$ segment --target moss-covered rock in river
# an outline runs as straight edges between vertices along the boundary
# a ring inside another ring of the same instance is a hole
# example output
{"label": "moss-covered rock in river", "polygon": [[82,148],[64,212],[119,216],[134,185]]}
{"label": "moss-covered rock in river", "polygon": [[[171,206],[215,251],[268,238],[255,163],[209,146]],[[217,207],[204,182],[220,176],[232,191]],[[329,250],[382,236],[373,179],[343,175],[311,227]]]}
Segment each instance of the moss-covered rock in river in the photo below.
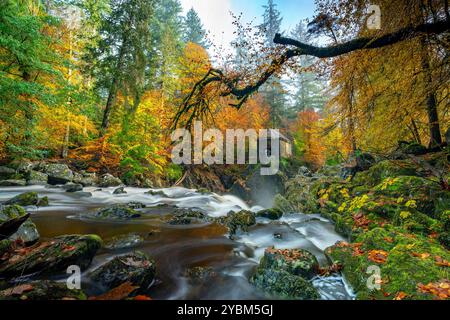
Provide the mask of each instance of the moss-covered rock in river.
{"label": "moss-covered rock in river", "polygon": [[108,240],[105,244],[105,248],[110,249],[122,249],[135,247],[143,243],[145,238],[138,234],[134,233],[128,233],[130,234],[125,234],[113,237]]}
{"label": "moss-covered rock in river", "polygon": [[89,214],[90,217],[98,219],[111,220],[127,220],[140,217],[141,215],[139,212],[133,209],[126,205],[112,205],[105,208],[103,208],[93,214]]}
{"label": "moss-covered rock in river", "polygon": [[121,284],[129,281],[134,285],[138,286],[143,290],[147,289],[152,283],[155,277],[156,269],[154,261],[150,259],[147,255],[141,252],[135,252],[133,253],[116,257],[110,261],[95,270],[89,275],[91,279],[101,286],[104,289],[108,290],[116,287]]}
{"label": "moss-covered rock in river", "polygon": [[73,265],[78,265],[82,270],[88,267],[93,257],[102,244],[102,240],[96,235],[67,235],[58,237],[31,247],[24,250],[20,249],[14,250],[3,256],[4,260],[0,265],[0,276],[9,278],[36,273],[54,275],[60,273],[65,273],[68,266]]}
{"label": "moss-covered rock in river", "polygon": [[10,236],[11,241],[12,240],[19,240],[23,241],[26,245],[31,245],[35,243],[39,240],[40,236],[36,226],[29,217],[19,228],[14,234]]}
{"label": "moss-covered rock in river", "polygon": [[283,215],[283,213],[280,209],[274,208],[270,208],[272,209],[265,209],[258,212],[257,212],[256,216],[266,218],[272,220],[276,220],[280,219]]}
{"label": "moss-covered rock in river", "polygon": [[14,204],[22,206],[37,205],[38,201],[39,201],[37,192],[26,192],[21,194],[20,194],[6,201],[5,202],[4,204],[8,205],[12,205]]}
{"label": "moss-covered rock in river", "polygon": [[240,230],[244,232],[248,232],[249,228],[250,227],[256,224],[256,218],[254,213],[246,210],[242,210],[238,212],[229,212],[227,216],[218,219],[218,222],[226,226],[229,230],[230,235],[234,235]]}
{"label": "moss-covered rock in river", "polygon": [[13,287],[0,291],[0,300],[64,300],[86,300],[87,298],[83,291],[75,289],[69,289],[65,282],[47,281],[34,281],[36,282],[23,283]]}
{"label": "moss-covered rock in river", "polygon": [[[360,235],[353,244],[341,242],[327,249],[326,254],[333,262],[343,266],[342,272],[357,293],[357,299],[393,299],[401,294],[406,299],[430,299],[441,298],[423,290],[423,285],[448,281],[448,269],[450,265],[450,253],[445,249],[434,239],[408,233],[401,228],[386,225],[382,228],[376,228]],[[379,268],[381,279],[376,280],[368,267],[375,266]],[[381,287],[376,287],[377,282]]]}
{"label": "moss-covered rock in river", "polygon": [[72,181],[74,177],[73,173],[66,164],[46,164],[43,169],[48,176],[48,183],[53,185],[60,184],[64,184]]}
{"label": "moss-covered rock in river", "polygon": [[312,278],[318,269],[319,265],[315,256],[306,250],[298,249],[284,249],[266,248],[264,255],[260,262],[260,268],[267,269],[273,269],[279,271],[286,271],[294,275],[301,276],[305,278]]}
{"label": "moss-covered rock in river", "polygon": [[269,294],[279,298],[288,299],[293,299],[312,300],[320,298],[318,292],[308,280],[314,276],[319,266],[316,258],[310,252],[300,249],[289,249],[281,250],[281,249],[267,248],[256,271],[250,279],[250,283]]}
{"label": "moss-covered rock in river", "polygon": [[319,293],[309,281],[299,276],[293,275],[285,271],[279,271],[272,269],[268,269],[258,268],[257,272],[251,277],[250,282],[256,287],[276,298],[287,299],[310,300],[315,300],[320,299]]}

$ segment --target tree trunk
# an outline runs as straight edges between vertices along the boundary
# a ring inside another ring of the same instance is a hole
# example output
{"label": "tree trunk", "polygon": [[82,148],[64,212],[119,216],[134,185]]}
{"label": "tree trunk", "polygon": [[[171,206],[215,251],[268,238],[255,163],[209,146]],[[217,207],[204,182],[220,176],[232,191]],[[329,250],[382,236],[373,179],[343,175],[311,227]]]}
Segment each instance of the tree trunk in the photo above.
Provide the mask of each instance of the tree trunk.
{"label": "tree trunk", "polygon": [[425,39],[421,40],[422,48],[422,67],[425,77],[426,101],[425,105],[427,113],[430,136],[429,148],[441,145],[442,143],[438,113],[437,106],[436,93],[434,89],[433,90],[432,76],[430,64],[430,59]]}

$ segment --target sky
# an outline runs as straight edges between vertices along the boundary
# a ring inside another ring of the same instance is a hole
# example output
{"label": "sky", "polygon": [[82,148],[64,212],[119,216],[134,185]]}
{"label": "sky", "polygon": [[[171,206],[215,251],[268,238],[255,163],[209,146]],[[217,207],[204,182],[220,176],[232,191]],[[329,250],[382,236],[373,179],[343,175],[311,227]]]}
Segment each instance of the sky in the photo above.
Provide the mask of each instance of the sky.
{"label": "sky", "polygon": [[[237,15],[243,12],[243,22],[249,22],[254,20],[256,25],[261,23],[261,18],[264,11],[262,6],[266,4],[268,0],[180,0],[183,7],[184,15],[189,9],[194,8],[199,15],[206,30],[210,30],[211,39],[216,45],[231,48],[229,44],[234,38],[234,34],[233,19],[229,13],[230,11]],[[282,30],[290,31],[301,20],[307,18],[311,18],[314,14],[315,7],[314,0],[274,0],[283,18]]]}

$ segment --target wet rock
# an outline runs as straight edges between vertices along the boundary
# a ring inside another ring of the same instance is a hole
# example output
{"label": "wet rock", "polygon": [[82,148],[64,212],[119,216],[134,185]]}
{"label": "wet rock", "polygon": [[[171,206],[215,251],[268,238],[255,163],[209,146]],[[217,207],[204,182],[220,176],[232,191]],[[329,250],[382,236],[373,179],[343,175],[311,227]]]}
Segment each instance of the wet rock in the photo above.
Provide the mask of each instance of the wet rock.
{"label": "wet rock", "polygon": [[0,210],[0,241],[7,238],[14,234],[29,217],[30,215],[26,213],[24,209],[20,206],[16,205],[12,205],[4,207]]}
{"label": "wet rock", "polygon": [[109,290],[118,286],[123,283],[128,281],[144,290],[151,285],[155,277],[156,270],[154,261],[150,259],[147,255],[141,252],[135,252],[122,256],[118,256],[95,270],[89,275],[91,279],[97,283],[105,289]]}
{"label": "wet rock", "polygon": [[190,279],[189,280],[193,282],[197,282],[208,279],[209,278],[217,276],[212,267],[203,267],[197,266],[199,267],[194,267],[190,268],[185,271],[185,276]]}
{"label": "wet rock", "polygon": [[134,201],[127,203],[127,205],[129,208],[136,209],[142,209],[146,207],[146,205],[140,202],[137,202]]}
{"label": "wet rock", "polygon": [[125,205],[113,205],[108,207],[107,207],[100,210],[92,215],[93,217],[98,219],[113,220],[127,220],[140,217],[141,215],[140,213],[133,209]]}
{"label": "wet rock", "polygon": [[85,172],[81,174],[75,174],[73,181],[75,183],[83,185],[84,187],[93,186],[97,184],[98,182],[98,178],[96,174],[94,173],[89,173]]}
{"label": "wet rock", "polygon": [[40,236],[36,226],[29,217],[19,228],[11,237],[10,235],[10,239],[14,241],[19,239],[24,242],[27,246],[31,245],[35,243],[39,240]]}
{"label": "wet rock", "polygon": [[38,207],[42,207],[49,206],[49,200],[47,196],[43,196],[45,197],[40,198],[38,201],[37,205]]}
{"label": "wet rock", "polygon": [[283,196],[279,194],[277,194],[274,199],[274,208],[279,210],[284,213],[292,213],[296,211],[294,207],[290,201],[289,201]]}
{"label": "wet rock", "polygon": [[86,300],[87,298],[83,291],[75,289],[69,289],[65,282],[46,281],[38,281],[19,284],[19,285],[0,291],[0,300],[31,300],[29,301],[38,300]]}
{"label": "wet rock", "polygon": [[63,164],[47,164],[44,168],[45,173],[48,174],[48,183],[54,185],[60,184],[64,184],[72,181],[74,177],[74,175],[67,165]]}
{"label": "wet rock", "polygon": [[300,249],[279,249],[269,248],[266,249],[263,257],[260,262],[260,268],[267,269],[273,269],[277,271],[285,271],[291,274],[300,276],[309,279],[316,275],[319,265],[315,256],[306,250]]}
{"label": "wet rock", "polygon": [[11,179],[9,180],[4,180],[0,181],[0,186],[6,187],[9,186],[26,186],[26,180],[16,179]]}
{"label": "wet rock", "polygon": [[144,238],[138,234],[132,233],[129,234],[119,235],[108,240],[105,245],[105,248],[110,249],[119,249],[130,248],[135,247],[144,242]]}
{"label": "wet rock", "polygon": [[210,218],[205,214],[201,212],[189,209],[176,209],[174,212],[174,216],[170,218],[168,222],[169,224],[174,225],[188,225],[192,223],[199,222],[206,222],[210,221]]}
{"label": "wet rock", "polygon": [[101,238],[95,235],[68,235],[55,238],[49,241],[44,242],[27,249],[25,253],[21,250],[14,250],[0,266],[0,274],[6,277],[14,277],[36,273],[43,275],[54,275],[59,273],[64,274],[70,265],[77,265],[83,270],[87,268],[91,262],[93,257],[102,244]]}
{"label": "wet rock", "polygon": [[159,196],[166,197],[166,194],[161,190],[150,190],[145,193],[153,196]]}
{"label": "wet rock", "polygon": [[26,173],[30,171],[31,170],[35,169],[38,164],[39,163],[34,163],[28,160],[20,159],[22,160],[15,160],[10,163],[9,166],[13,168],[19,173]]}
{"label": "wet rock", "polygon": [[106,187],[119,186],[123,184],[121,180],[118,178],[110,174],[106,174],[101,177],[99,185],[101,187]]}
{"label": "wet rock", "polygon": [[37,192],[27,192],[18,195],[4,202],[4,204],[9,205],[16,204],[22,206],[37,205],[38,201],[39,201]]}
{"label": "wet rock", "polygon": [[27,173],[27,185],[46,185],[48,181],[48,175],[44,173],[37,171],[32,170]]}
{"label": "wet rock", "polygon": [[65,191],[71,193],[81,191],[83,190],[83,186],[80,184],[68,183],[62,187]]}
{"label": "wet rock", "polygon": [[281,210],[274,208],[270,209],[265,209],[258,212],[257,212],[256,216],[266,218],[272,220],[276,220],[280,219],[283,215],[283,213]]}
{"label": "wet rock", "polygon": [[250,227],[256,224],[256,220],[254,212],[243,210],[238,212],[231,212],[221,221],[229,230],[230,235],[234,235],[240,230],[244,232],[248,232],[249,228]]}
{"label": "wet rock", "polygon": [[256,273],[251,277],[250,282],[256,287],[276,298],[303,300],[317,300],[321,298],[316,288],[307,280],[299,276],[293,275],[285,271],[278,271],[271,269],[258,269]]}
{"label": "wet rock", "polygon": [[0,180],[7,179],[9,179],[13,177],[16,173],[17,172],[13,169],[5,166],[0,166]]}
{"label": "wet rock", "polygon": [[122,187],[116,188],[113,192],[113,194],[126,194],[127,192],[125,191],[123,185]]}

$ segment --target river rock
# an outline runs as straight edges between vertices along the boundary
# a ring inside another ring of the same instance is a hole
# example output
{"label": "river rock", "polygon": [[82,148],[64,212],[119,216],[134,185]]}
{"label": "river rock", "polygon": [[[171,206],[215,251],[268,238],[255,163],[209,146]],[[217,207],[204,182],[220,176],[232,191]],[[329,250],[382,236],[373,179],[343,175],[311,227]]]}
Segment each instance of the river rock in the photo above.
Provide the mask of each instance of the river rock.
{"label": "river rock", "polygon": [[26,173],[30,171],[31,170],[35,169],[38,164],[39,163],[34,163],[28,160],[24,159],[19,159],[21,160],[15,160],[10,163],[9,166],[13,168],[19,173]]}
{"label": "river rock", "polygon": [[127,192],[125,191],[123,185],[122,187],[116,188],[113,192],[113,194],[126,194]]}
{"label": "river rock", "polygon": [[98,178],[96,174],[97,173],[90,173],[84,172],[80,174],[75,174],[73,182],[79,184],[83,185],[84,187],[93,186],[97,184],[98,182]]}
{"label": "river rock", "polygon": [[27,185],[46,185],[48,181],[48,175],[38,171],[32,170],[27,173]]}
{"label": "river rock", "polygon": [[38,207],[42,207],[49,206],[49,200],[47,196],[43,196],[45,197],[40,198],[37,204]]}
{"label": "river rock", "polygon": [[6,179],[10,179],[11,178],[15,175],[16,171],[14,169],[4,166],[0,166],[0,180]]}
{"label": "river rock", "polygon": [[113,220],[127,220],[140,217],[141,215],[139,212],[125,205],[114,205],[107,207],[100,210],[93,214],[93,217],[98,219]]}
{"label": "river rock", "polygon": [[289,273],[285,271],[279,271],[272,269],[264,269],[258,268],[257,272],[251,277],[250,282],[256,287],[277,298],[288,299],[311,300],[316,300],[321,298],[317,290],[310,282],[303,278]]}
{"label": "river rock", "polygon": [[106,174],[101,177],[99,185],[101,187],[106,187],[119,186],[123,184],[121,180],[118,178],[110,174]]}
{"label": "river rock", "polygon": [[24,283],[22,283],[16,286],[0,291],[0,300],[31,300],[29,301],[38,300],[86,300],[87,298],[83,291],[76,289],[68,289],[66,282],[60,282],[44,280],[45,281],[39,281]]}
{"label": "river rock", "polygon": [[118,286],[123,283],[128,282],[128,281],[144,290],[151,285],[155,277],[156,270],[154,261],[150,259],[147,255],[138,251],[125,255],[116,257],[95,270],[89,275],[91,279],[100,285],[105,289],[109,290]]}
{"label": "river rock", "polygon": [[144,193],[151,195],[152,196],[158,196],[167,197],[167,195],[162,191],[164,190],[150,190]]}
{"label": "river rock", "polygon": [[87,268],[91,262],[93,257],[102,244],[101,238],[96,235],[65,235],[53,239],[27,249],[26,253],[19,249],[12,252],[8,258],[0,266],[0,275],[7,277],[14,277],[36,273],[43,275],[54,275],[60,273],[65,274],[67,269],[71,265],[77,265],[83,270]]}
{"label": "river rock", "polygon": [[198,267],[194,267],[187,269],[185,272],[185,276],[190,279],[189,280],[193,282],[197,282],[201,281],[217,276],[212,267],[204,267],[196,266]]}
{"label": "river rock", "polygon": [[14,241],[19,239],[24,242],[27,246],[31,245],[35,243],[39,240],[40,236],[36,226],[29,217],[19,228],[11,237],[10,235],[10,239]]}
{"label": "river rock", "polygon": [[37,205],[39,200],[38,198],[38,194],[35,192],[27,192],[18,195],[4,202],[5,205],[9,205],[16,204],[22,206],[24,206]]}
{"label": "river rock", "polygon": [[71,193],[81,191],[83,190],[83,186],[80,184],[68,183],[62,187],[65,191]]}
{"label": "river rock", "polygon": [[122,249],[135,247],[144,242],[144,238],[138,234],[132,233],[129,234],[119,235],[108,240],[105,245],[105,248],[110,249]]}
{"label": "river rock", "polygon": [[127,202],[127,206],[130,208],[135,209],[142,209],[146,207],[146,205],[140,202],[133,201],[128,203]]}
{"label": "river rock", "polygon": [[28,219],[30,215],[26,213],[24,209],[20,206],[16,205],[12,205],[4,207],[0,210],[0,239],[5,239],[11,236],[16,233],[23,223]]}
{"label": "river rock", "polygon": [[248,232],[248,228],[256,224],[256,220],[255,215],[252,211],[243,210],[238,212],[232,212],[228,213],[227,217],[219,219],[219,223],[224,224],[229,230],[230,235],[234,235],[239,230],[244,232]]}
{"label": "river rock", "polygon": [[0,181],[0,186],[5,186],[3,187],[12,186],[26,186],[26,180],[18,179],[12,179],[8,180],[4,180]]}
{"label": "river rock", "polygon": [[270,209],[265,209],[258,212],[257,212],[256,216],[266,218],[272,220],[276,220],[280,219],[283,215],[283,212],[279,209],[274,208]]}
{"label": "river rock", "polygon": [[47,164],[44,168],[46,174],[48,174],[48,183],[53,185],[60,184],[64,184],[72,181],[74,177],[73,173],[66,164]]}
{"label": "river rock", "polygon": [[260,268],[265,269],[273,269],[277,271],[285,271],[291,274],[307,278],[312,278],[316,273],[319,267],[318,261],[314,255],[307,251],[302,249],[284,249],[266,248],[264,255],[260,262]]}

